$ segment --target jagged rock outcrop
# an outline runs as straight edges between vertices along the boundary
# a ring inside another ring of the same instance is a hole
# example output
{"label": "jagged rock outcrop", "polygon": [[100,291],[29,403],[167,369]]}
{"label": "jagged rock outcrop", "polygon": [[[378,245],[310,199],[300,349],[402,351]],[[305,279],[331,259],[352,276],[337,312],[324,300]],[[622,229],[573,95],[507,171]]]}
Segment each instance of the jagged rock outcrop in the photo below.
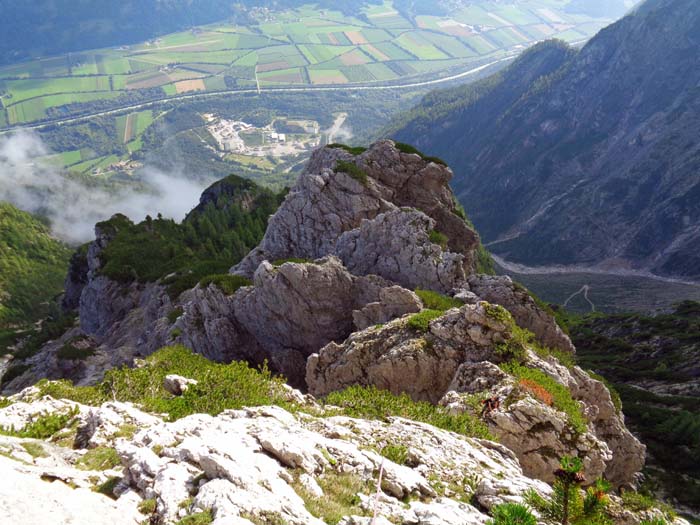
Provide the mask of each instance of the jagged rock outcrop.
{"label": "jagged rock outcrop", "polygon": [[514,343],[510,325],[500,314],[492,312],[493,306],[483,302],[450,310],[440,317],[431,321],[426,331],[411,328],[406,317],[383,326],[370,328],[354,334],[341,344],[331,343],[308,359],[306,381],[312,394],[321,396],[354,384],[372,385],[398,393],[405,392],[415,399],[439,402],[455,412],[475,410],[473,400],[495,397],[502,402],[498,408],[485,414],[490,430],[507,446],[517,454],[527,475],[553,482],[559,458],[565,455],[574,455],[584,458],[587,473],[593,478],[604,475],[616,485],[632,485],[644,462],[644,446],[626,429],[622,416],[618,414],[604,385],[575,366],[570,370],[558,364],[554,358],[544,359],[527,350],[526,365],[541,371],[571,391],[572,397],[580,402],[587,421],[587,429],[575,429],[565,414],[530,390],[528,383],[522,383],[493,364],[510,358],[505,348]]}
{"label": "jagged rock outcrop", "polygon": [[[341,148],[323,148],[315,152],[306,169],[276,214],[271,219],[261,244],[231,271],[251,277],[263,260],[271,261],[293,257],[314,259],[337,253],[336,244],[343,233],[360,227],[364,219],[373,219],[381,214],[405,207],[418,209],[433,219],[434,228],[446,236],[449,249],[464,256],[463,262],[465,271],[471,270],[475,262],[474,251],[478,244],[478,236],[457,213],[456,205],[448,183],[452,176],[450,169],[445,166],[428,161],[413,153],[402,153],[392,141],[383,140],[374,144],[362,154],[355,156]],[[352,163],[366,174],[366,181],[359,180],[338,169],[338,162]],[[363,261],[368,273],[382,274],[368,267],[368,261]]]}
{"label": "jagged rock outcrop", "polygon": [[575,348],[570,339],[563,331],[551,314],[540,308],[526,289],[514,283],[510,277],[506,276],[471,275],[468,280],[469,290],[485,301],[503,306],[510,312],[518,325],[531,331],[542,345],[575,354]]}
{"label": "jagged rock outcrop", "polygon": [[[254,275],[253,286],[242,289],[235,296],[235,316],[265,351],[275,369],[282,371],[294,384],[303,384],[306,360],[310,354],[332,341],[341,341],[354,331],[353,313],[362,310],[370,304],[379,309],[383,308],[379,292],[384,288],[391,288],[392,284],[377,276],[356,276],[347,271],[336,257],[329,257],[312,264],[286,263],[276,267],[264,261]],[[387,311],[394,310],[393,305],[387,305]],[[414,312],[421,307],[414,305]],[[387,317],[379,312],[379,317]]]}
{"label": "jagged rock outcrop", "polygon": [[448,292],[465,282],[464,255],[442,251],[441,247],[431,241],[429,233],[435,230],[435,221],[420,211],[402,209],[384,213],[371,220],[363,220],[358,228],[343,233],[338,240],[334,251],[351,273],[361,275],[376,274],[411,289],[422,288]]}

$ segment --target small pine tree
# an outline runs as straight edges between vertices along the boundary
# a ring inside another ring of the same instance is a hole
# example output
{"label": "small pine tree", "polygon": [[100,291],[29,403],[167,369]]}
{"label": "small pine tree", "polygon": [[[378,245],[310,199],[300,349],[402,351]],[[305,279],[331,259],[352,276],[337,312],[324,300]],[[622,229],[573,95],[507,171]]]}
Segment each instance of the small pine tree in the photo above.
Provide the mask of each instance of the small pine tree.
{"label": "small pine tree", "polygon": [[586,481],[583,472],[583,464],[580,458],[572,457],[563,457],[560,461],[560,467],[555,473],[556,480],[553,486],[554,490],[551,499],[547,500],[533,491],[527,494],[528,503],[538,510],[545,521],[555,524],[568,525],[609,525],[612,521],[607,517],[606,510],[608,499],[607,493],[611,485],[603,479],[598,480],[584,492],[580,487]]}

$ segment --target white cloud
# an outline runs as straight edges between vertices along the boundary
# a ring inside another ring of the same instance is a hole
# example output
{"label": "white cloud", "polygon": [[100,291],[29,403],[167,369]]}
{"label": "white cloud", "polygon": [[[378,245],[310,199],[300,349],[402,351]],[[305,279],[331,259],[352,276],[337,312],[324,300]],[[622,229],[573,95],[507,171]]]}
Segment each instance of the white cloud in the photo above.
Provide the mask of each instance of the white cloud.
{"label": "white cloud", "polygon": [[50,152],[37,134],[23,131],[5,137],[0,137],[0,200],[7,201],[23,210],[47,217],[56,236],[72,243],[84,242],[94,238],[94,224],[120,212],[135,221],[140,221],[148,214],[155,216],[159,213],[179,221],[197,204],[201,192],[211,181],[206,182],[189,180],[182,174],[166,173],[147,167],[139,172],[139,187],[111,191],[100,185],[89,185],[67,177],[56,168],[41,160]]}

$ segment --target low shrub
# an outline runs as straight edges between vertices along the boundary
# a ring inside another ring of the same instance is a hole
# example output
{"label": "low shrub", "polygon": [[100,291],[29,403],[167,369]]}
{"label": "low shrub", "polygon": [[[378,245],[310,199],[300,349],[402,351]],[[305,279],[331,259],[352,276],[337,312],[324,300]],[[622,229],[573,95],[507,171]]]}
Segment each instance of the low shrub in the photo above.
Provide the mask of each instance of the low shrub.
{"label": "low shrub", "polygon": [[155,512],[157,507],[157,503],[156,499],[150,498],[149,499],[145,499],[141,501],[138,505],[138,509],[142,514],[149,515]]}
{"label": "low shrub", "polygon": [[426,309],[414,314],[408,318],[407,325],[410,328],[422,332],[428,332],[431,321],[442,316],[444,312],[438,310]]}
{"label": "low shrub", "polygon": [[183,518],[176,523],[176,525],[208,525],[214,521],[213,513],[209,510],[205,510],[207,511],[191,514]]}
{"label": "low shrub", "polygon": [[174,324],[180,316],[184,314],[184,309],[181,307],[177,307],[168,313],[167,317],[170,324]]}
{"label": "low shrub", "polygon": [[333,143],[326,146],[329,148],[336,149],[342,149],[354,155],[359,155],[367,151],[366,147],[359,146],[353,147],[343,144],[337,143]]}
{"label": "low shrub", "polygon": [[349,473],[340,473],[330,470],[316,480],[323,491],[323,496],[319,497],[312,494],[297,481],[295,485],[295,490],[303,499],[306,507],[312,515],[322,520],[327,524],[334,525],[346,516],[352,515],[359,516],[368,515],[367,511],[362,508],[358,493],[373,491],[372,484],[362,480],[358,475]]}
{"label": "low shrub", "polygon": [[550,392],[543,387],[539,384],[532,380],[523,378],[519,380],[519,386],[531,394],[545,404],[552,407],[553,402],[553,398]]}
{"label": "low shrub", "polygon": [[415,292],[421,300],[425,308],[437,311],[446,311],[452,308],[459,308],[465,304],[454,298],[430,290],[420,289],[416,289]]}
{"label": "low shrub", "polygon": [[72,338],[68,341],[57,351],[56,356],[57,358],[67,360],[83,360],[95,354],[95,349],[91,346],[89,338],[82,336],[77,336]]}
{"label": "low shrub", "polygon": [[0,427],[0,434],[23,438],[43,439],[47,439],[66,427],[77,415],[79,411],[77,408],[64,414],[53,414],[49,413],[40,415],[21,429],[15,429],[13,426],[9,427]]}
{"label": "low shrub", "polygon": [[[98,404],[112,400],[137,403],[149,412],[169,414],[170,419],[174,420],[196,413],[218,414],[227,409],[239,409],[245,406],[277,405],[290,407],[283,394],[283,377],[274,377],[266,366],[256,369],[250,368],[245,362],[233,362],[229,364],[214,363],[182,346],[177,345],[160,349],[146,359],[146,367],[132,369],[128,368],[112,369],[106,373],[103,381],[97,386],[75,387],[65,380],[55,383],[41,382],[37,384],[42,393],[88,404]],[[198,384],[190,387],[182,396],[174,397],[163,388],[164,379],[167,374],[175,374],[197,380]]]}
{"label": "low shrub", "polygon": [[308,264],[313,262],[311,259],[291,257],[289,258],[280,259],[273,261],[272,265],[276,267],[281,266],[286,263]]}
{"label": "low shrub", "polygon": [[422,159],[428,162],[433,162],[440,165],[447,166],[447,163],[443,160],[437,157],[427,156],[413,146],[403,143],[399,142],[395,142],[395,146],[400,152],[408,154],[415,154],[419,155]]}
{"label": "low shrub", "polygon": [[83,470],[105,470],[113,468],[117,466],[121,463],[120,458],[115,449],[110,447],[98,447],[89,450],[76,462],[76,466]]}
{"label": "low shrub", "polygon": [[380,454],[391,461],[400,465],[405,465],[408,461],[408,450],[406,446],[400,445],[386,445],[381,449]]}

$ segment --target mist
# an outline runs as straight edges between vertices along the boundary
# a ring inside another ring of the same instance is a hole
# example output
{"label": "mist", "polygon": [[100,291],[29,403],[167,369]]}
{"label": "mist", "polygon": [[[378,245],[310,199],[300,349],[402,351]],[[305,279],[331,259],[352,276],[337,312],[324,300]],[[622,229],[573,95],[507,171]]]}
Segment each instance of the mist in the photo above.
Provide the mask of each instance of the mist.
{"label": "mist", "polygon": [[197,204],[200,194],[212,181],[190,181],[182,173],[167,173],[147,167],[139,171],[135,184],[138,188],[109,189],[67,177],[60,170],[40,158],[52,154],[36,133],[22,131],[6,137],[0,137],[0,200],[9,202],[22,210],[46,217],[55,236],[71,244],[83,243],[94,238],[94,225],[119,212],[138,222],[144,219],[146,215],[161,215],[180,221]]}

